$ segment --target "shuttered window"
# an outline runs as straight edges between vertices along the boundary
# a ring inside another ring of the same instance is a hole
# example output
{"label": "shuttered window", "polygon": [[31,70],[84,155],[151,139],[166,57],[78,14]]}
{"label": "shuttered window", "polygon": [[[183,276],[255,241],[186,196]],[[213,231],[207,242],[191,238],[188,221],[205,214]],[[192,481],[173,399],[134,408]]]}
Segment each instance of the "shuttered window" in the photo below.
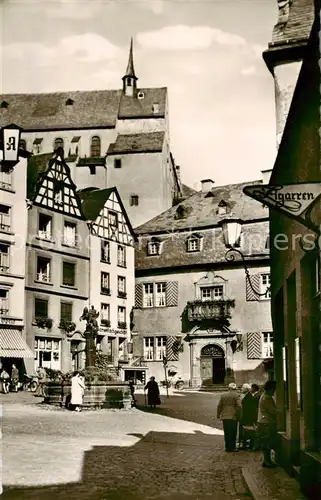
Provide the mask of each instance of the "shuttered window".
{"label": "shuttered window", "polygon": [[178,306],[178,282],[172,281],[173,282],[151,283],[153,282],[145,283],[140,283],[135,285],[135,308],[166,307]]}
{"label": "shuttered window", "polygon": [[70,286],[75,286],[75,264],[73,263],[67,262],[63,262],[63,285]]}
{"label": "shuttered window", "polygon": [[37,299],[36,297],[35,302],[35,317],[40,317],[47,318],[48,316],[48,300],[42,299]]}
{"label": "shuttered window", "polygon": [[65,302],[61,302],[60,313],[60,319],[61,321],[72,322],[72,303]]}

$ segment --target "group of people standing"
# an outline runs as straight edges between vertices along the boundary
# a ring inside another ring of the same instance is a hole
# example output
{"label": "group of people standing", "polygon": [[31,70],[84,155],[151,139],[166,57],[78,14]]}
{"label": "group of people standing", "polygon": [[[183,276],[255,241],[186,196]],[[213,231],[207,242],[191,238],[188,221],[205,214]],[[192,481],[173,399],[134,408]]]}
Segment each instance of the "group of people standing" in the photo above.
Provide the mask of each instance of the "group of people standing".
{"label": "group of people standing", "polygon": [[[223,421],[225,448],[226,452],[233,452],[239,449],[263,450],[263,467],[273,468],[277,465],[272,461],[271,454],[272,450],[275,449],[275,443],[277,431],[276,421],[277,409],[274,397],[276,386],[276,381],[266,381],[263,392],[261,392],[257,384],[243,384],[241,394],[240,394],[235,383],[229,384],[229,391],[221,396],[217,409],[217,418]],[[238,429],[239,431],[238,441],[239,446],[236,445]]]}
{"label": "group of people standing", "polygon": [[5,393],[9,393],[9,391],[13,392],[17,392],[19,387],[19,371],[14,363],[13,365],[12,363],[11,373],[11,377],[9,374],[2,366],[0,369],[0,376],[1,388],[1,392]]}

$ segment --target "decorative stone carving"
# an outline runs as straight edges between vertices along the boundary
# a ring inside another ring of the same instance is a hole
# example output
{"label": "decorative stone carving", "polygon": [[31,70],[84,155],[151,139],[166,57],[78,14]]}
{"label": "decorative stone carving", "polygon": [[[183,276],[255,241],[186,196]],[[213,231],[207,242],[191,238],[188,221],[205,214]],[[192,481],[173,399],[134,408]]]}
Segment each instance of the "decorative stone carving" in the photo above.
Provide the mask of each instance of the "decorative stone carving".
{"label": "decorative stone carving", "polygon": [[224,358],[224,352],[222,348],[216,345],[205,345],[201,350],[201,356],[208,356],[214,358]]}

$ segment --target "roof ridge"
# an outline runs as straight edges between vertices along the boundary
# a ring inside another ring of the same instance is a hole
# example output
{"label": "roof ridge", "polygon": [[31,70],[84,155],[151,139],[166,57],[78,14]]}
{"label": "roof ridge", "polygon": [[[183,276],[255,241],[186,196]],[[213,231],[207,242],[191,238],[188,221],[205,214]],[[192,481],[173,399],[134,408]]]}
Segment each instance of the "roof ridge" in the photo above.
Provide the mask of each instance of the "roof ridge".
{"label": "roof ridge", "polygon": [[[5,92],[0,93],[1,99],[5,96],[44,96],[48,95],[49,96],[67,94],[73,94],[101,92],[116,92],[122,94],[122,89],[108,89],[90,89],[68,90],[64,90],[48,92],[17,92],[13,93]],[[146,91],[151,90],[163,90],[168,88],[166,85],[161,87],[147,87],[139,88],[138,90]]]}

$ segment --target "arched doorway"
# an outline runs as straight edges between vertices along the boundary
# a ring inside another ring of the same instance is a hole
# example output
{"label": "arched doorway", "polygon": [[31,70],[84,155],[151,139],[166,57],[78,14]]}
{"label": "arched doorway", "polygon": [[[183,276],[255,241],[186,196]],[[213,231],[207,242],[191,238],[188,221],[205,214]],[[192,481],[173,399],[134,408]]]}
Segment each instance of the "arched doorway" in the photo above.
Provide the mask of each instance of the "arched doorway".
{"label": "arched doorway", "polygon": [[214,344],[210,344],[203,347],[201,351],[200,361],[201,375],[202,385],[220,385],[224,384],[225,377],[226,373],[225,362],[225,356],[223,348]]}

